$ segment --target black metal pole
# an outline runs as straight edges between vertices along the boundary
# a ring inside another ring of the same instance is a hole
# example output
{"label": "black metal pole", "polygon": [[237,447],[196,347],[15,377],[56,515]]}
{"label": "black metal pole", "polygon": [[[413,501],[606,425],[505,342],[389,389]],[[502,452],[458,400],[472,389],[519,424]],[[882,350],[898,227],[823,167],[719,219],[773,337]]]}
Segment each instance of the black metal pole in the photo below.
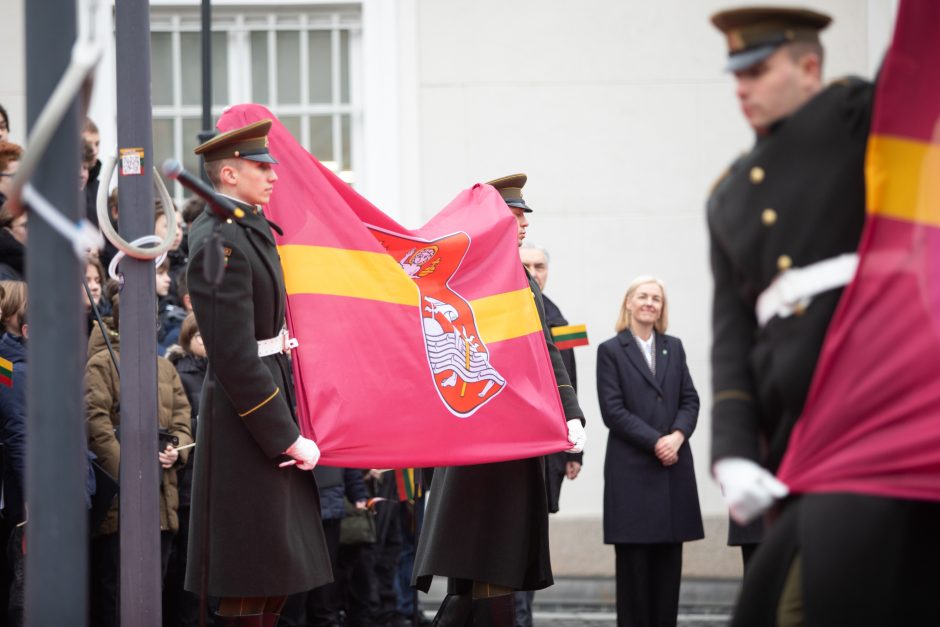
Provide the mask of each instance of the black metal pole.
{"label": "black metal pole", "polygon": [[[82,334],[85,322],[80,293],[80,263],[69,244],[39,217],[30,216],[26,263],[29,298],[28,386],[27,393],[28,421],[26,488],[28,512],[25,605],[25,625],[87,625],[88,512],[84,497],[87,463],[85,456],[85,416],[82,392],[84,365]],[[67,66],[76,36],[76,3],[72,0],[45,0],[25,3],[27,72],[27,121],[31,130]],[[73,103],[53,138],[31,182],[42,195],[74,222],[84,213],[83,195],[78,186],[80,116],[77,103]]]}
{"label": "black metal pole", "polygon": [[[161,623],[161,581],[159,523],[159,487],[161,472],[157,457],[156,320],[155,270],[153,261],[126,258],[120,263],[125,282],[121,295],[120,335],[121,339],[121,379],[120,554],[120,624],[129,627],[159,627]],[[128,160],[119,159],[119,232],[125,240],[131,241],[154,230],[152,119],[149,2],[145,0],[121,0],[115,3],[117,65],[117,124],[119,153]]]}
{"label": "black metal pole", "polygon": [[[212,102],[212,75],[211,52],[212,48],[211,27],[211,0],[201,0],[201,46],[202,78],[201,82],[202,92],[202,118],[201,131],[198,138],[200,144],[212,138],[215,134],[212,124],[212,116],[211,112]],[[204,182],[209,182],[203,168],[199,169]]]}

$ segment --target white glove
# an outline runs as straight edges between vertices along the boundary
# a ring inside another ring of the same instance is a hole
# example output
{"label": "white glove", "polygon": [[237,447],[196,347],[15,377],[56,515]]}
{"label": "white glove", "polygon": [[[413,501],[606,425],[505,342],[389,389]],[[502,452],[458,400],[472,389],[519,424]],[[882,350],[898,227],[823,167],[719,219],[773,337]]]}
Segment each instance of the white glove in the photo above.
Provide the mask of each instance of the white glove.
{"label": "white glove", "polygon": [[775,500],[786,496],[789,492],[789,488],[766,470],[753,461],[743,458],[724,458],[715,463],[713,467],[713,473],[721,487],[724,499],[732,518],[741,525],[749,523],[771,506]]}
{"label": "white glove", "polygon": [[568,440],[573,446],[565,452],[570,453],[580,453],[583,451],[586,440],[586,433],[580,419],[567,420],[568,436]]}
{"label": "white glove", "polygon": [[320,450],[315,442],[300,435],[297,440],[285,451],[285,454],[293,458],[296,462],[297,468],[301,470],[312,470],[316,465],[320,457]]}

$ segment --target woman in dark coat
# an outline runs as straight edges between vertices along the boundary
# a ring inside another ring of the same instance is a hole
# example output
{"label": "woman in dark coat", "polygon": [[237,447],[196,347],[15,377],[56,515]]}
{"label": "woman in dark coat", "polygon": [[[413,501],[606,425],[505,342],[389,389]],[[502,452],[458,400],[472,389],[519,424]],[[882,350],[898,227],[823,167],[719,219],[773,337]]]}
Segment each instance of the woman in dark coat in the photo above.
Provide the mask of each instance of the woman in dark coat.
{"label": "woman in dark coat", "polygon": [[676,625],[683,542],[704,537],[689,439],[695,429],[700,401],[691,379],[680,339],[665,335],[668,318],[664,285],[653,277],[638,277],[628,288],[616,328],[618,335],[598,346],[597,382],[602,418],[610,430],[605,460],[604,521],[604,543],[615,544],[618,627]]}

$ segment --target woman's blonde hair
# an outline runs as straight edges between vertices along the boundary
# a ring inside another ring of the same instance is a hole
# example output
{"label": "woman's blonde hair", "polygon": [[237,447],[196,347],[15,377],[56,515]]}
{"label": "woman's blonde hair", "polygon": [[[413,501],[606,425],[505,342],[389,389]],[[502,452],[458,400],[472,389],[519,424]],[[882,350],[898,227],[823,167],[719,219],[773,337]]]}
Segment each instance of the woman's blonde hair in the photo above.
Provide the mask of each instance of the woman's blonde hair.
{"label": "woman's blonde hair", "polygon": [[622,332],[630,327],[631,319],[631,314],[627,307],[628,302],[636,291],[642,285],[652,283],[658,285],[662,291],[663,296],[662,311],[659,319],[654,325],[655,331],[660,334],[665,334],[668,326],[668,301],[664,283],[659,279],[653,276],[647,275],[643,275],[634,279],[629,285],[621,306],[620,313],[617,321],[615,327],[616,332]]}
{"label": "woman's blonde hair", "polygon": [[24,281],[0,281],[0,323],[2,327],[0,334],[7,328],[12,328],[17,336],[20,332],[19,327],[21,327],[27,310],[27,286]]}

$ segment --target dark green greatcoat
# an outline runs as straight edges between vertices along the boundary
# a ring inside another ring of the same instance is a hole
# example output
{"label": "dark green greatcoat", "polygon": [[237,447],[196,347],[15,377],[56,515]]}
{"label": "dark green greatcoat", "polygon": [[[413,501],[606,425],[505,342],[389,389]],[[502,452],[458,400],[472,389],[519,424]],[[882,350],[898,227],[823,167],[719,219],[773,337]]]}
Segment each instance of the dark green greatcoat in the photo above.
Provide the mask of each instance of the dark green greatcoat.
{"label": "dark green greatcoat", "polygon": [[[553,584],[548,541],[548,511],[543,457],[495,463],[442,468],[435,471],[413,571],[413,585],[427,592],[434,575],[485,582],[520,590],[538,590]],[[566,418],[583,420],[583,415],[560,354],[553,342],[547,325],[540,289],[530,276],[529,284],[534,296],[553,367]]]}
{"label": "dark green greatcoat", "polygon": [[710,196],[707,207],[714,281],[712,365],[713,395],[712,428],[712,458],[743,457],[763,464],[774,472],[779,465],[794,425],[801,413],[825,335],[843,289],[834,289],[816,296],[805,312],[785,318],[773,318],[764,328],[758,328],[755,311],[757,298],[788,265],[798,269],[857,249],[865,215],[864,157],[870,123],[872,84],[856,79],[847,79],[828,86],[787,119],[777,122],[766,136],[760,137],[750,152],[735,162]]}
{"label": "dark green greatcoat", "polygon": [[[283,354],[258,358],[256,341],[276,337],[285,322],[285,287],[275,242],[265,217],[246,205],[246,218],[221,225],[226,269],[213,306],[213,290],[203,276],[207,242],[218,219],[206,212],[195,221],[190,232],[190,263],[186,274],[196,319],[208,353],[209,365],[200,407],[192,495],[192,517],[186,589],[199,592],[206,506],[209,510],[209,595],[217,597],[254,597],[288,595],[314,588],[332,581],[331,568],[322,528],[317,487],[312,473],[277,466],[284,458],[281,453],[301,435],[294,412],[289,359]],[[208,386],[211,380],[215,385],[211,395]]]}

